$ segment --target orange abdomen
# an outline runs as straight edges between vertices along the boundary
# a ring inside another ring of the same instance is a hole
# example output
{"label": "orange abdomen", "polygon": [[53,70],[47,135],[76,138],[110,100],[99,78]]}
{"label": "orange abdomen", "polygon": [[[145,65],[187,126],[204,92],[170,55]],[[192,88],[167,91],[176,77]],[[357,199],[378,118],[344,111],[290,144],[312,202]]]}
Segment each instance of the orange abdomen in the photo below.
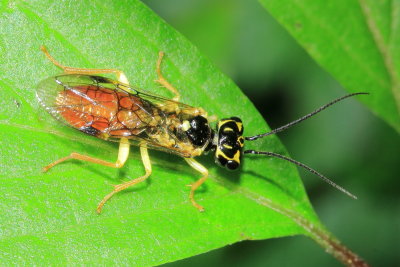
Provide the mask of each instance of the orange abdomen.
{"label": "orange abdomen", "polygon": [[126,137],[140,134],[146,127],[152,118],[151,114],[152,110],[151,105],[146,101],[134,95],[119,91],[103,88],[93,85],[85,85],[70,88],[60,91],[56,99],[56,104],[59,108],[60,115],[72,126],[90,135],[109,137],[109,136],[118,137]]}

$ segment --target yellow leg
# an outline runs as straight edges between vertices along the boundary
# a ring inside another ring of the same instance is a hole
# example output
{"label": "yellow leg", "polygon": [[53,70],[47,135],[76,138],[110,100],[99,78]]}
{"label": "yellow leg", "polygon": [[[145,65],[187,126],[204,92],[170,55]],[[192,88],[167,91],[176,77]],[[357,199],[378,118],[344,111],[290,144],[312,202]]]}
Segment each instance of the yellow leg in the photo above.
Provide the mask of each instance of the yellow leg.
{"label": "yellow leg", "polygon": [[128,158],[130,145],[128,140],[126,138],[122,138],[120,142],[118,157],[117,161],[114,163],[108,162],[103,160],[88,156],[79,154],[74,152],[70,154],[70,155],[63,158],[57,160],[43,168],[44,173],[45,172],[47,171],[51,168],[60,163],[70,159],[74,159],[83,161],[87,161],[98,164],[110,167],[117,168],[121,168],[125,163],[127,159]]}
{"label": "yellow leg", "polygon": [[114,69],[98,69],[78,68],[65,66],[61,64],[53,58],[47,50],[45,46],[41,46],[40,49],[53,64],[62,69],[65,73],[72,74],[76,74],[93,75],[97,74],[114,73],[116,76],[118,81],[125,84],[129,84],[129,82],[126,76],[122,71]]}
{"label": "yellow leg", "polygon": [[190,185],[191,189],[189,196],[189,198],[193,206],[197,208],[201,213],[205,209],[194,200],[194,194],[195,190],[199,187],[207,180],[208,176],[208,170],[202,165],[198,162],[192,158],[185,158],[185,159],[190,166],[202,174],[202,177],[192,184]]}
{"label": "yellow leg", "polygon": [[160,51],[159,53],[159,57],[157,63],[156,70],[158,77],[159,78],[155,81],[157,82],[162,86],[169,90],[170,91],[176,95],[171,99],[174,101],[179,101],[180,95],[177,89],[169,83],[166,79],[162,74],[161,69],[161,64],[164,54],[164,52]]}
{"label": "yellow leg", "polygon": [[114,190],[103,198],[103,199],[99,204],[97,208],[97,213],[99,213],[100,214],[103,207],[106,202],[115,194],[127,188],[144,181],[145,180],[150,176],[152,171],[151,166],[151,164],[148,153],[148,150],[145,144],[141,144],[140,150],[141,152],[142,161],[145,168],[145,175],[132,180],[121,184],[117,185],[114,186]]}

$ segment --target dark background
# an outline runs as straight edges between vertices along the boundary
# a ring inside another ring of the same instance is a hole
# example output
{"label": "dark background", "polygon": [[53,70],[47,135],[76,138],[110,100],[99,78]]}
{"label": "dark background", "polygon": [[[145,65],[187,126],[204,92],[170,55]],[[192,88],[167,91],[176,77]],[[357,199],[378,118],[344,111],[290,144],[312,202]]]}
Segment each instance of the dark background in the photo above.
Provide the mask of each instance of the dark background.
{"label": "dark background", "polygon": [[[352,200],[321,181],[311,174],[300,171],[311,201],[321,220],[333,234],[373,266],[393,266],[400,263],[399,249],[400,241],[400,201],[399,197],[400,169],[400,140],[397,133],[384,122],[376,117],[365,107],[352,98],[341,103],[313,118],[279,135],[292,157],[311,166],[358,196],[360,200]],[[263,115],[271,128],[276,128],[307,113],[337,97],[347,94],[338,82],[328,73],[318,66],[284,29],[256,1],[242,0],[146,0],[145,3],[190,40],[242,89]],[[240,266],[340,266],[340,264],[310,239],[300,236],[276,239],[243,242],[170,264],[167,266],[218,266],[223,265]],[[228,116],[235,111],[226,111]]]}

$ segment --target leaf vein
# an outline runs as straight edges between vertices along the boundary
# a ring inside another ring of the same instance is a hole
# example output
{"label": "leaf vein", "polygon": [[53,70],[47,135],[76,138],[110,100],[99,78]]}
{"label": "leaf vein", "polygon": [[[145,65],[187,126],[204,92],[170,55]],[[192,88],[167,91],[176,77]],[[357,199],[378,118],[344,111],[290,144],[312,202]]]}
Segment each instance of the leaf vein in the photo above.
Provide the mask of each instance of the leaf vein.
{"label": "leaf vein", "polygon": [[[370,8],[365,0],[357,0],[360,6],[366,22],[369,30],[377,48],[382,58],[387,72],[390,78],[391,88],[392,93],[394,97],[397,107],[398,112],[400,115],[400,80],[396,73],[393,61],[389,50],[387,44],[385,44],[384,39],[378,27],[372,17]],[[393,22],[393,16],[391,16],[391,25]]]}
{"label": "leaf vein", "polygon": [[310,21],[313,21],[322,28],[325,32],[327,34],[333,37],[334,40],[338,41],[338,42],[342,48],[342,49],[347,55],[351,59],[358,64],[359,68],[364,70],[369,76],[374,78],[381,86],[386,87],[387,82],[377,75],[375,71],[367,67],[367,65],[363,60],[358,58],[354,56],[354,54],[350,52],[348,46],[346,46],[345,41],[340,37],[336,36],[328,26],[324,23],[316,16],[310,12],[308,11],[307,7],[304,6],[296,1],[294,3],[298,8],[302,10],[303,14],[308,17]]}

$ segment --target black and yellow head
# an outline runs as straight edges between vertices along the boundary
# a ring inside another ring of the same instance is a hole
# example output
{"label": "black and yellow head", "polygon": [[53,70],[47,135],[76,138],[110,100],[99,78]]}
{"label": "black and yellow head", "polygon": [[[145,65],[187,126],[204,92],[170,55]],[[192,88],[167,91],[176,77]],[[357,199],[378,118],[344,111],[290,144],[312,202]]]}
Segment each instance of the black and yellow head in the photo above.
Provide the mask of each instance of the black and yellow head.
{"label": "black and yellow head", "polygon": [[241,119],[234,117],[230,117],[232,118],[223,119],[218,122],[216,140],[215,159],[218,164],[231,170],[237,169],[240,166],[242,153],[242,149],[244,145],[243,130],[243,125]]}

